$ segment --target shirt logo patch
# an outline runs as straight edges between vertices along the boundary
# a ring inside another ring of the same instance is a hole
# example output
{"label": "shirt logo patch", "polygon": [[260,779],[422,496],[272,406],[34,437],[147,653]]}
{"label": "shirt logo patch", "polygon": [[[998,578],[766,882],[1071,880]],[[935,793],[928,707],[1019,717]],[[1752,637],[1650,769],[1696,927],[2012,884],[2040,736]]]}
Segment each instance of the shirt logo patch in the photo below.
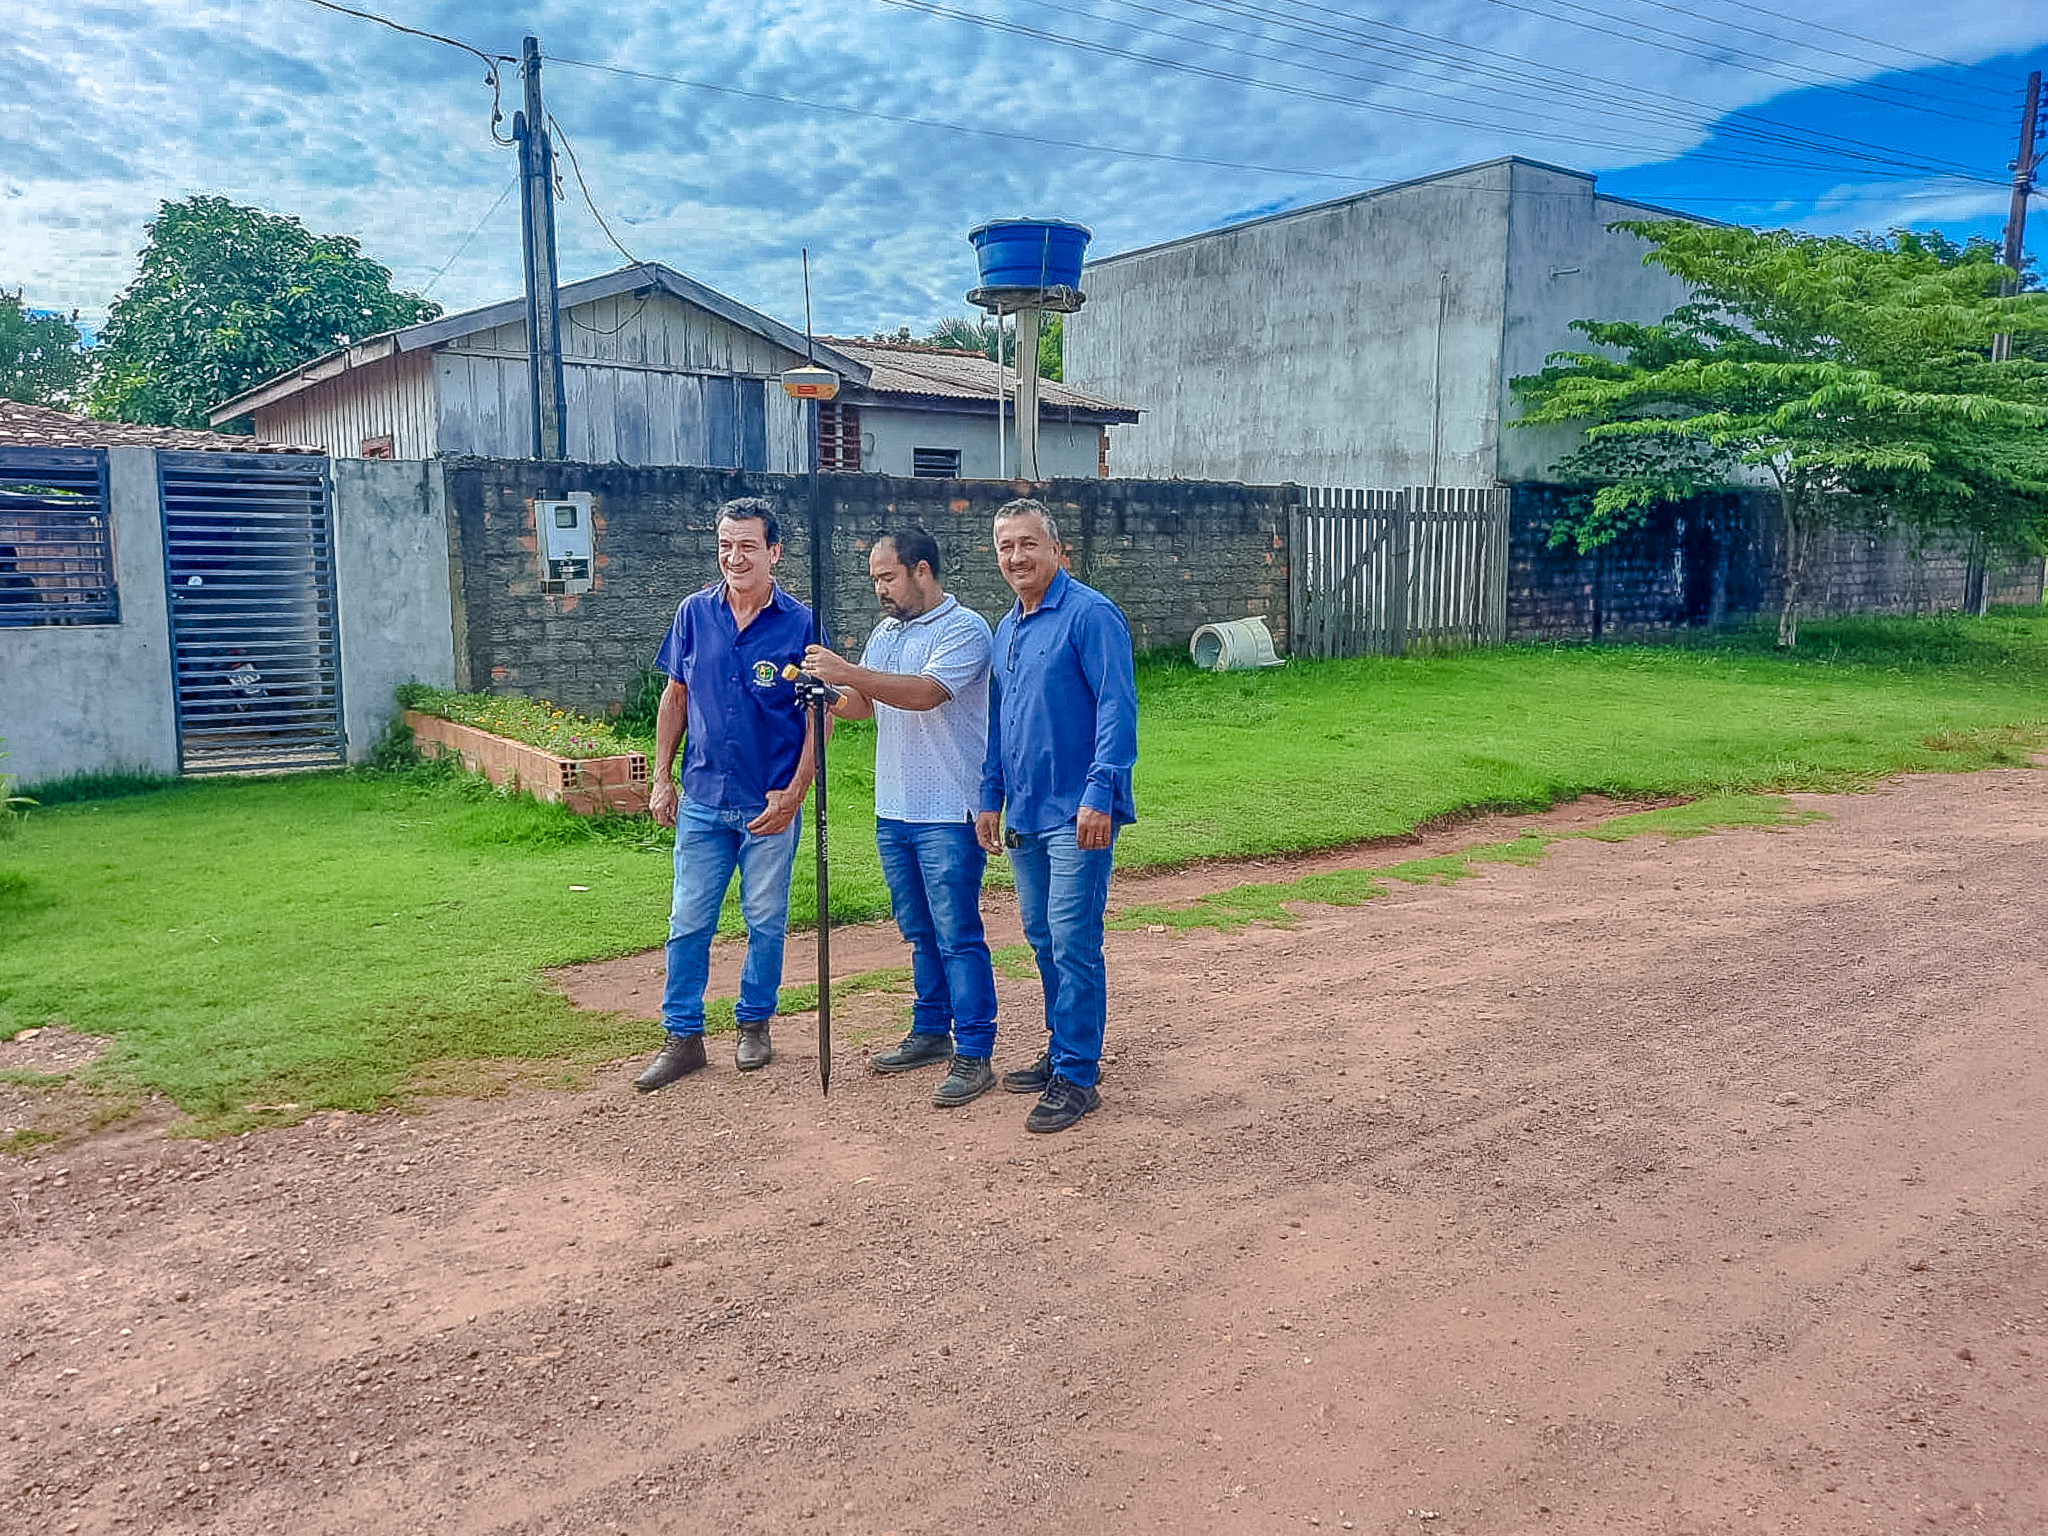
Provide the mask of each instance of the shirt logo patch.
{"label": "shirt logo patch", "polygon": [[778,679],[778,671],[772,661],[760,660],[753,664],[752,670],[754,682],[757,686],[765,688],[773,686]]}

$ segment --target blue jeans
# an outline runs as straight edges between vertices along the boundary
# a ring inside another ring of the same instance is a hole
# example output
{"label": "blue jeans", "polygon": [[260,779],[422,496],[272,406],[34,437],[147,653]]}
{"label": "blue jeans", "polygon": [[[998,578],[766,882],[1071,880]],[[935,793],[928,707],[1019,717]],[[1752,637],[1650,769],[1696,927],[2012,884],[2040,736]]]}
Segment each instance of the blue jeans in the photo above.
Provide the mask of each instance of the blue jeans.
{"label": "blue jeans", "polygon": [[957,1055],[986,1059],[992,1054],[997,1004],[992,966],[979,908],[980,888],[986,860],[971,823],[914,823],[878,817],[876,827],[878,850],[898,928],[911,947],[916,998],[913,1011],[913,1033],[954,1036]]}
{"label": "blue jeans", "polygon": [[1048,832],[1022,835],[1010,855],[1025,937],[1033,949],[1042,980],[1052,1071],[1083,1087],[1095,1086],[1106,1023],[1106,970],[1103,955],[1103,921],[1111,875],[1112,849],[1080,850],[1072,823]]}
{"label": "blue jeans", "polygon": [[679,802],[674,855],[674,882],[662,1007],[663,1027],[673,1036],[701,1035],[704,1029],[704,997],[721,906],[736,868],[740,876],[741,906],[747,929],[747,943],[735,1013],[739,1023],[758,1023],[775,1015],[782,972],[792,870],[802,815],[780,833],[762,837],[748,832],[745,825],[759,812],[722,810],[683,799]]}

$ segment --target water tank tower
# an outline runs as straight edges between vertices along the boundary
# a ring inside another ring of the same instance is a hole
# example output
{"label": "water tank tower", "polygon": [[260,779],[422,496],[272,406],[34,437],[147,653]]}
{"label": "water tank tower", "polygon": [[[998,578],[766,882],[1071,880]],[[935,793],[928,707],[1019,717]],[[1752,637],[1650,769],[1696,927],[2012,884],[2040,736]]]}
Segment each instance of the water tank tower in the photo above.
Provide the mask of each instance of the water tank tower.
{"label": "water tank tower", "polygon": [[982,223],[969,233],[979,264],[980,283],[966,295],[969,302],[997,317],[1015,315],[1016,415],[1018,426],[1018,474],[1025,479],[1038,480],[1037,356],[1043,312],[1073,313],[1086,301],[1079,287],[1083,256],[1092,233],[1080,224],[1058,220],[1002,219]]}

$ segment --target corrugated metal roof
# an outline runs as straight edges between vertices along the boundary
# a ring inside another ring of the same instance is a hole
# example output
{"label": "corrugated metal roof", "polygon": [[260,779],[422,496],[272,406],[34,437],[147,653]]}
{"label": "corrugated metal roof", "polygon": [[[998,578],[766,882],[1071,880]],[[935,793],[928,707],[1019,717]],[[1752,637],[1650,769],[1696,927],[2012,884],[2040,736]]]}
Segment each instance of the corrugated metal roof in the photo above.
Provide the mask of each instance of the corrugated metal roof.
{"label": "corrugated metal roof", "polygon": [[322,448],[262,442],[250,436],[95,419],[49,408],[0,399],[0,444],[54,448],[143,447],[187,451],[322,455]]}
{"label": "corrugated metal roof", "polygon": [[[902,343],[829,338],[832,348],[867,365],[871,372],[864,391],[869,395],[898,395],[990,402],[1013,383],[1005,370],[983,354]],[[1139,410],[1087,394],[1052,380],[1039,381],[1040,408],[1069,409],[1117,420],[1137,421]]]}
{"label": "corrugated metal roof", "polygon": [[[213,408],[209,418],[216,423],[228,421],[367,363],[401,352],[436,347],[458,337],[525,320],[525,300],[507,300],[385,332],[331,352],[243,392]],[[802,357],[808,349],[803,334],[660,263],[647,262],[558,287],[557,301],[564,314],[580,305],[644,288],[661,290]],[[855,375],[864,365],[851,358],[829,355],[823,360],[844,375]],[[565,362],[573,364],[585,360],[566,356]]]}

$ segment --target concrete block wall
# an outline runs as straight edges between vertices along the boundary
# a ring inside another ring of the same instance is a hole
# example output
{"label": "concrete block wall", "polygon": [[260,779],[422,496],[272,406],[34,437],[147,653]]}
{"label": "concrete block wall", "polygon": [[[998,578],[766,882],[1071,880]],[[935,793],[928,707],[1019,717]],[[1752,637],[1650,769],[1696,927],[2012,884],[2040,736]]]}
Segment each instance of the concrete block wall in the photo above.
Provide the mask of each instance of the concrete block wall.
{"label": "concrete block wall", "polygon": [[[810,591],[808,489],[805,477],[675,467],[655,468],[464,459],[446,462],[447,501],[462,584],[458,620],[458,687],[532,695],[595,714],[618,707],[639,670],[650,664],[681,597],[717,579],[713,517],[720,503],[740,495],[765,495],[783,513],[783,583],[807,601]],[[1075,478],[1034,488],[1059,521],[1075,575],[1107,592],[1126,611],[1138,649],[1184,645],[1202,623],[1259,614],[1285,647],[1287,488]],[[828,618],[841,647],[858,646],[878,617],[865,566],[872,542],[894,526],[921,524],[939,540],[947,588],[994,623],[1013,601],[993,563],[991,514],[1018,489],[1003,482],[928,480],[862,475],[825,477],[832,579]],[[580,490],[594,494],[595,553],[592,590],[575,596],[543,596],[530,501]]]}
{"label": "concrete block wall", "polygon": [[[1516,485],[1511,530],[1507,633],[1511,641],[1643,636],[1777,613],[1783,599],[1782,530],[1775,495],[1761,489],[1708,496],[1657,509],[1643,528],[1590,555],[1547,546],[1566,492],[1559,486]],[[1835,529],[1824,535],[1809,570],[1800,612],[1807,617],[1876,614],[1908,615],[1959,611],[1965,600],[1968,564],[1965,554],[1942,544],[1919,545],[1900,535]],[[2037,603],[2043,599],[2043,562],[1999,562],[1992,571],[1991,600],[1998,603]]]}

